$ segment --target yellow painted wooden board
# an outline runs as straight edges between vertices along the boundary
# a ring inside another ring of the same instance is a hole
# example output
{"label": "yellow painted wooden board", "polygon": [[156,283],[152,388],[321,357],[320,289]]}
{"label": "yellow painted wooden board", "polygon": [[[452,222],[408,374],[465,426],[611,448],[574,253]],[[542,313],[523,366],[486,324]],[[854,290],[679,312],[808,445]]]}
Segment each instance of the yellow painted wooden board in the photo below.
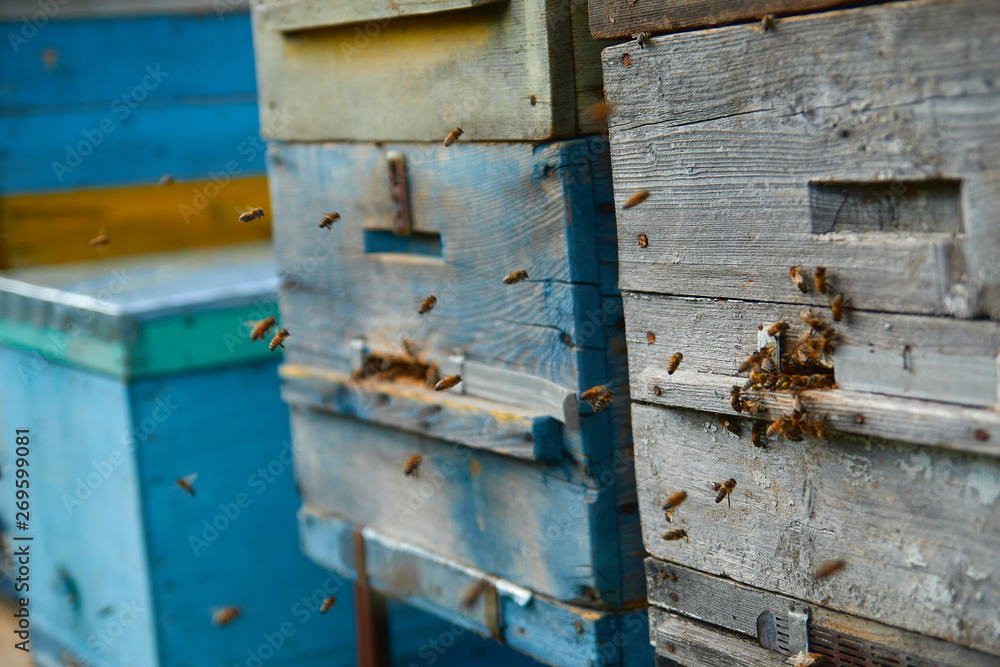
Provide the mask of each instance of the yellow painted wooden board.
{"label": "yellow painted wooden board", "polygon": [[[221,185],[211,181],[181,182],[165,186],[156,185],[127,188],[85,190],[0,198],[0,262],[3,268],[77,261],[120,255],[237,243],[268,239],[271,235],[270,206],[266,176],[234,179]],[[263,218],[246,224],[238,220],[239,212],[259,206],[269,213]],[[100,234],[106,234],[111,242],[96,249],[89,241]]]}

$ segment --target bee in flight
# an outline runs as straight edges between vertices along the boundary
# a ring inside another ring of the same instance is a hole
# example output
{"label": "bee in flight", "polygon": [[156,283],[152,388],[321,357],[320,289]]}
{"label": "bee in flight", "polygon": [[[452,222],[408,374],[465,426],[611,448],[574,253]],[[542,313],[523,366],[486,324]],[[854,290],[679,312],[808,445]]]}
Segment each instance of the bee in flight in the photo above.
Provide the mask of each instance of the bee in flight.
{"label": "bee in flight", "polygon": [[781,333],[788,332],[789,326],[786,322],[782,321],[777,321],[770,326],[767,331],[768,336],[775,337]]}
{"label": "bee in flight", "polygon": [[280,347],[284,349],[283,343],[290,335],[287,329],[282,329],[273,337],[269,344],[269,351],[273,352],[276,348]]}
{"label": "bee in flight", "polygon": [[830,302],[832,320],[839,322],[843,319],[844,299],[842,294],[837,294]]}
{"label": "bee in flight", "polygon": [[264,208],[258,207],[249,210],[239,215],[239,220],[244,223],[249,222],[255,220],[264,216]]}
{"label": "bee in flight", "polygon": [[106,245],[110,242],[109,236],[105,234],[101,234],[91,239],[89,243],[93,247],[98,247]]}
{"label": "bee in flight", "polygon": [[827,294],[826,270],[826,266],[818,266],[815,271],[814,276],[814,288],[818,293]]}
{"label": "bee in flight", "polygon": [[518,270],[505,276],[502,281],[504,285],[511,285],[528,279],[528,272],[525,270]]}
{"label": "bee in flight", "polygon": [[683,539],[688,539],[688,535],[684,529],[671,530],[673,531],[664,532],[662,535],[662,539],[667,541],[671,541]]}
{"label": "bee in flight", "polygon": [[648,190],[639,190],[626,199],[622,206],[623,209],[629,209],[643,202],[649,197],[650,193]]}
{"label": "bee in flight", "polygon": [[687,499],[687,494],[685,491],[681,490],[670,495],[663,504],[662,508],[665,513],[665,518],[667,522],[671,522],[673,511],[678,506]]}
{"label": "bee in flight", "polygon": [[595,414],[600,412],[606,408],[611,404],[614,394],[612,390],[609,389],[591,401],[591,406]]}
{"label": "bee in flight", "polygon": [[755,447],[766,448],[762,440],[762,436],[765,430],[764,422],[756,421],[753,424],[751,432],[751,440]]}
{"label": "bee in flight", "polygon": [[217,610],[213,615],[212,619],[215,624],[219,626],[225,626],[236,620],[241,614],[240,608],[236,606],[230,606]]}
{"label": "bee in flight", "polygon": [[418,469],[422,462],[423,458],[421,454],[415,454],[410,456],[404,464],[403,469],[404,475],[408,477],[413,477],[415,480],[418,476]]}
{"label": "bee in flight", "polygon": [[193,484],[197,477],[197,473],[193,473],[177,480],[176,481],[176,485],[185,491],[191,496],[195,495],[195,490]]}
{"label": "bee in flight", "polygon": [[455,143],[459,138],[464,133],[461,127],[457,127],[451,131],[444,140],[443,143],[445,147],[448,147]]}
{"label": "bee in flight", "polygon": [[435,384],[435,391],[443,391],[458,385],[461,381],[461,375],[459,374],[448,376],[442,379]]}
{"label": "bee in flight", "polygon": [[804,293],[807,292],[807,288],[804,276],[798,266],[792,266],[789,272],[790,277],[794,285],[799,291]]}
{"label": "bee in flight", "polygon": [[325,215],[319,223],[318,227],[330,230],[333,224],[340,220],[341,216],[340,216],[339,212],[335,212]]}
{"label": "bee in flight", "polygon": [[[270,329],[276,324],[276,317],[271,316],[252,323],[253,325],[250,334],[250,341],[262,340]],[[249,321],[247,324],[251,324]]]}
{"label": "bee in flight", "polygon": [[731,508],[731,499],[728,498],[737,484],[735,478],[731,478],[723,483],[713,483],[714,488],[717,492],[715,503],[721,503],[723,499],[729,499],[729,505]]}
{"label": "bee in flight", "polygon": [[669,361],[667,369],[668,375],[672,375],[676,370],[683,358],[683,354],[679,352],[672,355]]}
{"label": "bee in flight", "polygon": [[429,312],[433,309],[437,302],[437,297],[432,295],[423,300],[423,301],[418,308],[418,314],[423,315]]}
{"label": "bee in flight", "polygon": [[325,614],[329,609],[333,607],[336,601],[336,596],[330,596],[325,599],[320,607],[320,613]]}
{"label": "bee in flight", "polygon": [[830,560],[821,563],[817,566],[812,575],[814,580],[820,580],[828,577],[842,569],[846,564],[846,562],[842,560]]}

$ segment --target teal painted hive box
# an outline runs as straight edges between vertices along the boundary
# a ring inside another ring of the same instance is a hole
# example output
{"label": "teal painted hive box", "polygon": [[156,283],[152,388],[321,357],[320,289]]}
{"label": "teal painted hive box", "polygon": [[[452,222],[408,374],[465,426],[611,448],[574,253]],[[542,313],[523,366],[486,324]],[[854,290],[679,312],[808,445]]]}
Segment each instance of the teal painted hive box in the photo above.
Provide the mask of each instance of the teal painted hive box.
{"label": "teal painted hive box", "polygon": [[[28,545],[30,556],[29,600],[31,657],[40,665],[98,665],[104,667],[283,665],[301,667],[355,664],[354,605],[351,582],[312,563],[301,554],[295,515],[299,503],[293,471],[287,406],[280,400],[277,370],[280,352],[269,353],[266,341],[249,342],[245,322],[275,313],[278,282],[269,244],[24,270],[0,274],[0,441],[3,469],[0,503],[7,547]],[[395,665],[425,664],[423,656],[434,655],[436,665],[519,664],[471,633],[457,632],[432,616],[398,604],[390,631]],[[28,430],[29,509],[25,531],[15,525],[15,430]],[[212,615],[232,605],[242,612],[230,625],[215,625]],[[449,632],[449,652],[437,656],[435,642]],[[175,482],[194,473],[193,496]],[[323,616],[317,608],[331,594],[339,601]]]}

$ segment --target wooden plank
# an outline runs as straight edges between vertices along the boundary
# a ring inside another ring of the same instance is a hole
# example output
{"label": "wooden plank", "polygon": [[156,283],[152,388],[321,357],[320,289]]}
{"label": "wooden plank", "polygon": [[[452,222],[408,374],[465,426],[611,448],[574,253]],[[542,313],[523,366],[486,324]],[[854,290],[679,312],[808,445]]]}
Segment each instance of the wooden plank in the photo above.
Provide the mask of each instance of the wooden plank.
{"label": "wooden plank", "polygon": [[[780,29],[764,34],[747,25],[654,38],[644,51],[633,44],[611,47],[603,52],[607,97],[613,108],[610,127],[618,204],[640,188],[651,192],[648,202],[619,214],[622,289],[638,291],[816,305],[822,299],[795,291],[787,275],[791,265],[828,266],[835,288],[857,309],[966,317],[1000,316],[1000,276],[995,259],[1000,253],[994,213],[1000,201],[996,172],[1000,161],[1000,122],[994,112],[1000,94],[987,83],[1000,64],[1000,53],[991,42],[1000,21],[991,2],[964,0],[957,2],[897,2],[781,20]],[[921,210],[921,193],[931,188],[953,193],[952,209],[961,210],[962,234],[895,228],[891,212]],[[865,211],[879,231],[823,231],[829,226],[829,198],[816,193],[832,187],[875,192]],[[731,63],[756,62],[751,76]],[[635,242],[640,233],[649,236],[647,249]]]}
{"label": "wooden plank", "polygon": [[[996,580],[994,554],[1000,546],[1000,463],[998,459],[872,439],[836,435],[831,441],[773,442],[763,451],[719,428],[714,415],[635,404],[633,408],[640,507],[645,545],[653,555],[746,584],[988,652],[997,652]],[[845,558],[848,568],[828,580],[814,581],[809,574],[821,560]],[[660,508],[666,494],[683,489],[690,495],[668,524]],[[709,482],[737,478],[731,506],[717,503]],[[686,529],[691,541],[662,541],[660,532],[680,527]]]}
{"label": "wooden plank", "polygon": [[[249,224],[238,221],[238,212],[257,204],[270,211],[267,184],[265,177],[233,178],[222,188],[209,180],[163,187],[158,185],[107,190],[88,190],[0,198],[0,227],[4,235],[2,249],[5,268],[92,260],[155,252],[264,240],[270,237],[271,229],[267,219]],[[102,232],[110,237],[110,243],[97,249],[88,242]],[[215,192],[215,198],[204,197]]]}
{"label": "wooden plank", "polygon": [[[782,622],[792,604],[801,606],[801,602],[783,595],[761,590],[732,581],[648,557],[646,564],[650,602],[665,609],[734,631],[753,639],[758,637],[757,619],[764,611],[770,611],[787,634],[787,621]],[[903,653],[909,666],[927,665],[985,667],[996,663],[995,657],[922,635],[830,610],[819,605],[810,608],[809,628],[811,638],[832,630],[861,642]],[[787,653],[787,643],[778,639],[783,653]]]}
{"label": "wooden plank", "polygon": [[592,106],[604,99],[603,78],[600,54],[602,49],[608,46],[608,42],[600,42],[592,37],[589,29],[588,0],[571,0],[570,4],[576,108],[576,135],[608,133],[606,120],[593,113]]}
{"label": "wooden plank", "polygon": [[784,665],[785,656],[765,649],[735,634],[722,632],[716,628],[676,614],[659,614],[655,628],[657,656],[668,659],[676,664],[692,667],[717,667],[721,665],[736,667],[755,667]]}
{"label": "wooden plank", "polygon": [[544,413],[447,392],[442,393],[413,382],[354,381],[349,374],[311,366],[283,365],[281,374],[285,381],[282,397],[285,401],[437,438],[528,460],[556,460],[562,456],[561,432],[556,420]]}
{"label": "wooden plank", "polygon": [[372,21],[382,21],[391,19],[465,9],[496,2],[500,0],[379,0],[375,2],[358,3],[352,0],[337,0],[333,2],[321,0],[260,0],[257,4],[257,11],[268,28],[284,32],[298,30]]}
{"label": "wooden plank", "polygon": [[[997,352],[1000,347],[1000,324],[992,321],[968,321],[951,318],[887,314],[848,310],[842,322],[834,322],[827,308],[815,307],[811,310],[835,329],[837,335],[833,360],[838,386],[851,391],[866,391],[969,405],[992,406],[997,404]],[[757,348],[759,328],[781,320],[791,325],[784,340],[796,340],[806,328],[797,305],[736,300],[720,300],[627,293],[624,297],[632,375],[647,377],[651,371],[666,379],[665,367],[673,352],[685,354],[680,371],[731,377],[733,384],[744,384],[746,373],[736,378],[738,365]],[[655,343],[648,343],[648,332],[653,332]],[[675,375],[665,384],[675,384]]]}
{"label": "wooden plank", "polygon": [[627,0],[591,0],[590,5],[590,25],[593,36],[600,39],[629,38],[641,32],[665,33],[760,19],[769,14],[783,15],[803,13],[852,4],[860,4],[859,0],[660,0],[656,2],[638,3]]}
{"label": "wooden plank", "polygon": [[177,0],[76,0],[64,3],[60,2],[49,11],[42,8],[36,0],[9,0],[0,7],[0,20],[21,22],[25,18],[37,20],[44,28],[46,24],[43,20],[91,17],[106,19],[123,16],[140,15],[183,14],[212,13],[222,18],[230,13],[240,14],[246,12],[248,5],[247,0]]}
{"label": "wooden plank", "polygon": [[[262,120],[267,138],[300,141],[350,140],[357,141],[441,141],[457,125],[465,130],[462,141],[539,140],[574,134],[576,101],[569,4],[552,0],[513,0],[439,14],[406,17],[290,33],[270,29],[263,21],[255,21],[255,42]],[[271,121],[278,116],[289,120],[282,125]]]}

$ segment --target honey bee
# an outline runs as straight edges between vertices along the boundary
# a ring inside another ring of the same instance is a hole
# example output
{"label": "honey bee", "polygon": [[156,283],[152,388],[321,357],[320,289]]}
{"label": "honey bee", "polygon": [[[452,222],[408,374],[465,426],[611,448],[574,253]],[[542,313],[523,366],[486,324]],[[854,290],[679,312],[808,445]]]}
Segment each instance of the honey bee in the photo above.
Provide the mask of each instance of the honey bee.
{"label": "honey bee", "polygon": [[738,385],[733,385],[730,394],[730,404],[732,409],[738,413],[742,411],[743,407],[740,399],[741,389]]}
{"label": "honey bee", "polygon": [[267,333],[269,329],[273,327],[276,323],[276,317],[270,316],[254,323],[250,333],[250,340],[253,341],[260,339],[262,340]]}
{"label": "honey bee", "polygon": [[328,230],[332,229],[333,224],[340,220],[341,216],[338,212],[335,212],[325,215],[319,223],[318,228],[324,228]]}
{"label": "honey bee", "polygon": [[637,44],[641,49],[645,48],[647,44],[649,39],[651,39],[651,32],[641,32],[636,35]]}
{"label": "honey bee", "polygon": [[486,590],[488,585],[486,579],[480,579],[467,587],[462,596],[461,603],[461,607],[466,610],[472,609]]}
{"label": "honey bee", "polygon": [[789,664],[793,667],[818,667],[826,663],[823,654],[813,653],[800,650],[797,654],[786,659],[784,663]]}
{"label": "honey bee", "polygon": [[751,432],[751,440],[755,447],[766,448],[762,441],[762,436],[765,430],[764,422],[754,421]]}
{"label": "honey bee", "polygon": [[319,610],[321,614],[325,614],[328,610],[332,608],[336,602],[336,596],[330,596],[325,599],[321,605]]}
{"label": "honey bee", "polygon": [[814,288],[818,293],[827,294],[826,270],[826,266],[819,266],[815,269],[814,278]]}
{"label": "honey bee", "polygon": [[669,511],[675,508],[685,501],[687,497],[688,493],[682,490],[672,494],[667,498],[662,507],[664,511]]}
{"label": "honey bee", "polygon": [[279,347],[284,349],[283,343],[290,335],[287,329],[282,329],[273,337],[269,344],[269,351],[273,351]]}
{"label": "honey bee", "polygon": [[461,127],[457,127],[451,131],[444,140],[443,143],[445,147],[448,147],[455,143],[459,138],[464,133]]}
{"label": "honey bee", "polygon": [[671,356],[668,365],[667,369],[668,375],[672,375],[676,370],[681,362],[683,358],[683,353],[677,352]]}
{"label": "honey bee", "polygon": [[789,330],[789,325],[783,321],[777,321],[770,326],[767,331],[767,335],[771,337],[775,337],[780,334],[785,332]]}
{"label": "honey bee", "polygon": [[528,272],[525,270],[519,270],[506,275],[503,279],[503,284],[507,285],[511,285],[528,279]]}
{"label": "honey bee", "polygon": [[829,440],[830,436],[830,432],[827,426],[823,420],[817,420],[813,422],[812,426],[815,436],[824,440]]}
{"label": "honey bee", "polygon": [[656,339],[655,335],[652,331],[648,331],[647,334],[647,340],[650,345],[654,344]]}
{"label": "honey bee", "polygon": [[580,400],[582,401],[589,402],[597,398],[606,392],[609,388],[605,385],[598,385],[585,391],[580,394]]}
{"label": "honey bee", "polygon": [[236,620],[241,614],[240,608],[236,606],[230,606],[218,610],[213,614],[212,619],[215,624],[219,626],[225,626]]}
{"label": "honey bee", "polygon": [[666,532],[662,533],[662,539],[668,541],[673,541],[683,539],[688,539],[688,535],[684,529],[679,529]]}
{"label": "honey bee", "polygon": [[648,190],[639,190],[626,199],[622,206],[623,209],[629,209],[643,202],[648,198],[650,194]]}
{"label": "honey bee", "polygon": [[405,476],[414,478],[415,480],[418,476],[418,469],[422,462],[423,458],[421,454],[414,454],[408,458],[403,467],[403,471]]}
{"label": "honey bee", "polygon": [[764,404],[758,401],[743,400],[742,403],[742,410],[751,414],[762,414],[766,412],[766,408]]}
{"label": "honey bee", "polygon": [[[723,499],[728,499],[731,493],[737,484],[735,478],[731,478],[723,483],[713,483],[714,488],[718,492],[715,501],[717,504],[722,502]],[[731,508],[731,498],[729,501],[729,505]]]}
{"label": "honey bee", "polygon": [[846,562],[838,559],[839,560],[831,560],[820,563],[813,572],[813,579],[820,580],[830,576],[843,568],[846,564]]}
{"label": "honey bee", "polygon": [[436,296],[431,295],[422,302],[418,308],[418,314],[423,315],[429,312],[433,309],[437,302]]}
{"label": "honey bee", "polygon": [[829,326],[809,310],[804,310],[800,312],[800,319],[814,331],[819,332],[825,331]]}
{"label": "honey bee", "polygon": [[193,473],[177,480],[176,481],[176,485],[185,491],[191,496],[195,495],[195,490],[193,486],[193,483],[197,477],[197,473]]}
{"label": "honey bee", "polygon": [[777,368],[768,350],[765,349],[762,353],[760,367],[763,372],[772,374],[777,372]]}
{"label": "honey bee", "polygon": [[648,247],[649,241],[648,237],[644,232],[637,237],[639,247],[644,249]]}
{"label": "honey bee", "polygon": [[789,273],[791,279],[796,288],[803,293],[807,292],[807,288],[804,276],[798,266],[792,266]]}
{"label": "honey bee", "polygon": [[804,414],[806,411],[800,395],[796,392],[793,396],[793,412],[797,414]]}
{"label": "honey bee", "polygon": [[738,367],[737,371],[741,373],[751,370],[760,366],[762,356],[760,352],[758,351],[747,357]]}
{"label": "honey bee", "polygon": [[752,372],[747,381],[743,386],[742,389],[747,390],[758,386],[764,383],[766,379],[765,373],[757,372]]}
{"label": "honey bee", "polygon": [[601,100],[586,108],[582,114],[583,118],[593,124],[598,125],[607,123],[608,116],[611,111],[610,107],[606,100]]}
{"label": "honey bee", "polygon": [[591,404],[593,410],[595,414],[600,412],[610,405],[614,395],[612,390],[608,390],[600,396],[592,401]]}
{"label": "honey bee", "polygon": [[461,381],[461,375],[459,374],[448,376],[442,379],[435,384],[435,391],[443,391],[458,385]]}
{"label": "honey bee", "polygon": [[760,28],[761,32],[767,32],[773,29],[775,21],[775,14],[767,14],[762,17],[760,24]]}
{"label": "honey bee", "polygon": [[98,247],[106,245],[110,242],[110,238],[105,233],[91,239],[89,243],[93,247]]}
{"label": "honey bee", "polygon": [[159,180],[159,185],[163,186],[170,185],[175,183],[175,177],[170,174],[164,174]]}
{"label": "honey bee", "polygon": [[739,423],[723,415],[719,415],[719,424],[726,430],[734,434],[738,437],[742,435],[739,427]]}
{"label": "honey bee", "polygon": [[843,316],[844,300],[842,294],[838,294],[830,301],[831,313],[832,319],[837,322],[841,321]]}
{"label": "honey bee", "polygon": [[264,208],[258,207],[249,210],[239,215],[239,220],[244,223],[249,222],[255,220],[264,216]]}

